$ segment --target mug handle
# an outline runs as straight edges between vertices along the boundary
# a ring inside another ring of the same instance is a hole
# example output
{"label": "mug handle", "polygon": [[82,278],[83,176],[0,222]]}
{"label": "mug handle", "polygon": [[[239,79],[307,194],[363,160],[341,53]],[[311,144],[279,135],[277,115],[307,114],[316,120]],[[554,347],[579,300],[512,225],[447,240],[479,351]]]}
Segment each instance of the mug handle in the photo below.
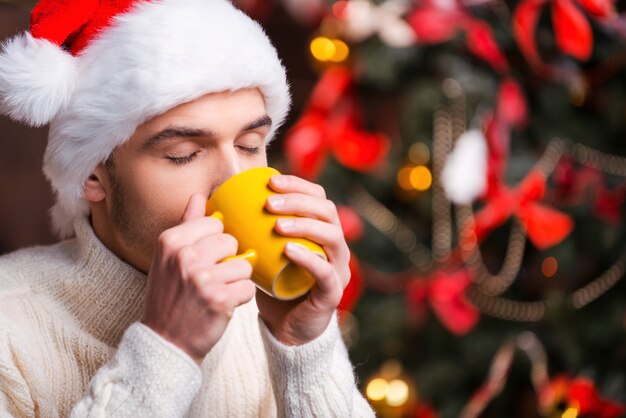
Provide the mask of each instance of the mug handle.
{"label": "mug handle", "polygon": [[[253,268],[254,268],[258,259],[258,252],[254,249],[249,249],[241,254],[233,256],[228,257],[224,259],[219,263],[221,263],[236,259],[243,259],[249,262]],[[209,216],[217,219],[223,223],[224,221],[224,216],[221,212],[216,211]]]}

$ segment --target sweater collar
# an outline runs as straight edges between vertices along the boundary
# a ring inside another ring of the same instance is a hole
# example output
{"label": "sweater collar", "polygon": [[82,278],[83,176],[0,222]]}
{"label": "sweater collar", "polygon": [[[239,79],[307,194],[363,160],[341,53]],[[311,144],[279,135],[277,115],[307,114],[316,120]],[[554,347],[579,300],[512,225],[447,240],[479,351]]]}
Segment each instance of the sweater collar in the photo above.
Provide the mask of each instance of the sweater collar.
{"label": "sweater collar", "polygon": [[66,302],[72,305],[72,311],[85,329],[97,338],[113,346],[117,346],[124,332],[132,322],[139,320],[143,310],[146,279],[146,275],[120,259],[103,244],[95,234],[87,218],[79,218],[74,223],[74,227],[78,249],[78,255],[76,277],[80,282],[70,281],[71,285],[77,285],[77,292]]}

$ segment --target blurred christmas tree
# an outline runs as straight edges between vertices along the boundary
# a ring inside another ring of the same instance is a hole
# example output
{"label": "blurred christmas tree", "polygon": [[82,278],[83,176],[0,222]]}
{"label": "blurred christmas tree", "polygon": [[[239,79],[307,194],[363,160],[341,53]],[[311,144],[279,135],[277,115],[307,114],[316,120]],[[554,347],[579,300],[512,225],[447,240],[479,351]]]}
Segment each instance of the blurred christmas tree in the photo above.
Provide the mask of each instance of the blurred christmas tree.
{"label": "blurred christmas tree", "polygon": [[381,416],[458,417],[620,417],[626,402],[626,306],[625,302],[626,238],[624,219],[626,183],[626,20],[622,6],[611,0],[522,0],[338,1],[329,3],[285,1],[288,11],[297,3],[308,5],[307,20],[321,22],[309,45],[312,64],[321,77],[298,121],[286,134],[285,147],[290,171],[324,185],[331,199],[339,204],[344,231],[353,249],[353,278],[343,299],[343,326],[364,391]]}

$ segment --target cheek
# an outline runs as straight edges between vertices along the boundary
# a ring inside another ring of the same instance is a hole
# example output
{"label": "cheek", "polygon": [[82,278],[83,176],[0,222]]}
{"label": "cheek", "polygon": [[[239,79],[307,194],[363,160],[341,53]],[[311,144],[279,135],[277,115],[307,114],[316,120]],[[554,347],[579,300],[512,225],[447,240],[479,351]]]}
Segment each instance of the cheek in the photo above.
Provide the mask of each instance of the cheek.
{"label": "cheek", "polygon": [[202,177],[188,170],[176,168],[170,170],[138,167],[130,173],[128,186],[125,191],[126,196],[132,203],[134,213],[139,217],[149,216],[159,220],[166,227],[178,224],[191,194],[195,192],[206,192],[207,187]]}

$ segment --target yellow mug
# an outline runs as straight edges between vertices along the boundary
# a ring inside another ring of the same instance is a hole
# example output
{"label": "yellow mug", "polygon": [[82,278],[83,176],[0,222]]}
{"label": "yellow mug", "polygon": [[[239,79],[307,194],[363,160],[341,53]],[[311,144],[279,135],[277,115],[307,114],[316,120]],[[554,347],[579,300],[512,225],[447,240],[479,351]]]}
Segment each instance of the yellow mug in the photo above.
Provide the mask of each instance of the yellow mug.
{"label": "yellow mug", "polygon": [[237,174],[225,181],[209,198],[206,205],[206,213],[221,220],[224,225],[224,232],[232,235],[236,238],[243,253],[227,259],[243,258],[249,261],[253,267],[252,279],[258,288],[279,300],[289,300],[297,298],[308,292],[315,282],[308,271],[293,263],[283,254],[286,243],[291,242],[304,246],[327,260],[327,256],[321,246],[307,239],[281,236],[274,229],[277,218],[296,217],[270,213],[265,207],[268,197],[277,193],[269,188],[270,177],[281,174],[276,169],[268,167],[258,167]]}

